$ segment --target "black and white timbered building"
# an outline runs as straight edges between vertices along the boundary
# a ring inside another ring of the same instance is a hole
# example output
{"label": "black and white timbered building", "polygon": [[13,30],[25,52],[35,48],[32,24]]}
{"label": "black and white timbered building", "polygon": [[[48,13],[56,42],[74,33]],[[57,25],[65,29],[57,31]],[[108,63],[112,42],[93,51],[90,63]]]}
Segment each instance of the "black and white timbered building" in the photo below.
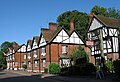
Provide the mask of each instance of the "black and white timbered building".
{"label": "black and white timbered building", "polygon": [[99,59],[102,53],[104,54],[104,56],[105,60],[110,59],[115,60],[119,58],[119,48],[118,33],[118,26],[120,26],[120,20],[106,17],[93,15],[91,20],[90,23],[89,28],[87,33],[88,39],[94,41],[94,45],[92,46],[91,47],[91,55],[95,57],[95,60]]}

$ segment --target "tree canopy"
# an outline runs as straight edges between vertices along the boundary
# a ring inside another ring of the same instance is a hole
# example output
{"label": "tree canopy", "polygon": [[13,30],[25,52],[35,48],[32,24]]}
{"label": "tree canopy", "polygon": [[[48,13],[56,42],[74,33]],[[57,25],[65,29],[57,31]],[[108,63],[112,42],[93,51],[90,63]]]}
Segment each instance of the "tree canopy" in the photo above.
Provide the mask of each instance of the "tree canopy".
{"label": "tree canopy", "polygon": [[120,10],[113,8],[106,8],[95,5],[91,10],[91,13],[95,13],[93,14],[98,15],[109,17],[111,18],[120,19]]}
{"label": "tree canopy", "polygon": [[87,30],[89,19],[87,13],[76,11],[78,10],[75,10],[71,11],[67,11],[59,15],[57,18],[58,25],[59,27],[63,27],[67,29],[68,30],[70,30],[70,21],[73,20],[74,21],[74,25],[75,29],[79,34],[80,32],[81,37],[84,37],[85,33],[86,28]]}
{"label": "tree canopy", "polygon": [[6,41],[2,43],[0,47],[0,69],[2,69],[6,68],[6,59],[4,55],[5,54],[8,52],[8,48],[13,48],[13,44],[18,44],[16,42],[12,42]]}

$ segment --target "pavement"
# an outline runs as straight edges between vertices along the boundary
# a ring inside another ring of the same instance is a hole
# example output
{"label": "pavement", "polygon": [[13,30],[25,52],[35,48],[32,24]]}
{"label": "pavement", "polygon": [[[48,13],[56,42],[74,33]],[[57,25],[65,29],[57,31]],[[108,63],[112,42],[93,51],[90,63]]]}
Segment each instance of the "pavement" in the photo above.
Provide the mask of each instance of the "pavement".
{"label": "pavement", "polygon": [[17,71],[9,70],[5,70],[5,71],[9,72],[7,71],[12,72],[18,74],[20,74],[26,76],[33,76],[43,78],[50,79],[63,82],[80,82],[78,81],[85,82],[89,82],[87,81],[92,82],[113,82],[113,80],[109,77],[107,76],[106,78],[102,79],[97,79],[96,76],[62,76],[50,74],[46,74],[36,73],[31,73],[24,71]]}

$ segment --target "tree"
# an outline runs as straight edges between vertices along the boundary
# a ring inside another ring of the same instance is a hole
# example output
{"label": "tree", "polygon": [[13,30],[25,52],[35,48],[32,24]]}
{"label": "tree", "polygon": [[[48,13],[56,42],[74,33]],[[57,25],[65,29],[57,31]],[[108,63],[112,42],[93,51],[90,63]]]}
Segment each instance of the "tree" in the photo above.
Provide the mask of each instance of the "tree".
{"label": "tree", "polygon": [[91,13],[95,13],[93,14],[98,15],[112,18],[119,19],[120,19],[120,10],[113,8],[106,8],[95,5],[91,10]]}
{"label": "tree", "polygon": [[77,50],[73,50],[72,54],[71,55],[71,59],[72,57],[75,64],[80,64],[89,62],[89,58],[85,51],[84,50],[80,45]]}
{"label": "tree", "polygon": [[0,52],[0,69],[5,69],[6,67],[6,57],[5,59],[4,54],[1,50]]}
{"label": "tree", "polygon": [[108,8],[107,11],[107,17],[116,18],[116,19],[120,19],[120,10],[113,8]]}
{"label": "tree", "polygon": [[58,26],[61,27],[63,27],[66,28],[69,32],[70,28],[70,21],[73,20],[74,21],[74,25],[75,29],[79,34],[80,32],[81,37],[83,38],[85,34],[85,30],[87,29],[89,20],[88,15],[86,13],[80,12],[76,10],[72,10],[74,11],[67,11],[61,14],[57,17]]}
{"label": "tree", "polygon": [[6,41],[2,43],[1,46],[1,51],[5,53],[9,52],[8,51],[8,48],[11,48],[12,47],[12,43],[11,43],[7,41]]}
{"label": "tree", "polygon": [[95,5],[91,10],[91,13],[94,13],[96,15],[106,16],[107,14],[107,9],[106,8]]}

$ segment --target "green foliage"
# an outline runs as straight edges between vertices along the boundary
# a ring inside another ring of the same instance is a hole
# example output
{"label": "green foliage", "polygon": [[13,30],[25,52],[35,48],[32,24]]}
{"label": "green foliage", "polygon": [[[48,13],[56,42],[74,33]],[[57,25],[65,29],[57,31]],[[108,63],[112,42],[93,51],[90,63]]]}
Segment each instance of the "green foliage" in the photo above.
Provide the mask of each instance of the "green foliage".
{"label": "green foliage", "polygon": [[91,10],[91,13],[95,13],[93,14],[98,15],[109,17],[111,18],[120,19],[120,10],[113,8],[106,8],[95,5]]}
{"label": "green foliage", "polygon": [[57,74],[60,73],[60,68],[58,64],[54,63],[53,63],[49,65],[49,73],[53,74]]}
{"label": "green foliage", "polygon": [[[80,64],[72,66],[67,69],[64,70],[66,72],[63,72],[63,70],[61,71],[64,73],[61,74],[64,75],[62,74],[65,73],[67,74],[63,74],[66,75],[83,75],[81,76],[86,75],[90,75],[94,72],[96,72],[96,70],[95,66],[91,63],[82,63],[84,64]],[[66,70],[67,70],[68,71],[66,71]]]}
{"label": "green foliage", "polygon": [[6,57],[5,59],[4,55],[2,51],[0,51],[0,69],[5,69],[6,67]]}
{"label": "green foliage", "polygon": [[114,70],[116,75],[120,76],[120,60],[115,60],[114,62],[113,60]]}
{"label": "green foliage", "polygon": [[27,69],[27,65],[25,64],[24,64],[21,66],[25,69]]}
{"label": "green foliage", "polygon": [[85,51],[84,50],[80,45],[78,48],[78,50],[73,50],[72,54],[71,55],[71,59],[72,57],[75,64],[79,64],[89,62],[89,58]]}
{"label": "green foliage", "polygon": [[76,10],[72,10],[74,11],[67,11],[61,14],[57,17],[58,26],[61,27],[63,27],[67,29],[68,30],[70,30],[70,21],[73,20],[74,21],[74,25],[75,29],[79,34],[80,32],[81,37],[83,38],[85,34],[85,30],[87,29],[89,20],[88,15],[86,13],[80,12]]}
{"label": "green foliage", "polygon": [[94,13],[96,15],[106,16],[107,12],[107,9],[106,8],[95,5],[91,10],[91,13]]}
{"label": "green foliage", "polygon": [[48,73],[48,68],[45,68],[44,71],[44,73]]}
{"label": "green foliage", "polygon": [[108,8],[107,11],[107,17],[116,18],[116,19],[120,19],[120,10],[113,8]]}
{"label": "green foliage", "polygon": [[114,68],[113,63],[112,61],[108,61],[104,64],[107,66],[109,72],[113,72]]}
{"label": "green foliage", "polygon": [[2,43],[1,46],[1,51],[4,51],[2,52],[7,53],[8,52],[8,48],[11,48],[12,47],[12,43],[11,43],[7,41],[6,41]]}

